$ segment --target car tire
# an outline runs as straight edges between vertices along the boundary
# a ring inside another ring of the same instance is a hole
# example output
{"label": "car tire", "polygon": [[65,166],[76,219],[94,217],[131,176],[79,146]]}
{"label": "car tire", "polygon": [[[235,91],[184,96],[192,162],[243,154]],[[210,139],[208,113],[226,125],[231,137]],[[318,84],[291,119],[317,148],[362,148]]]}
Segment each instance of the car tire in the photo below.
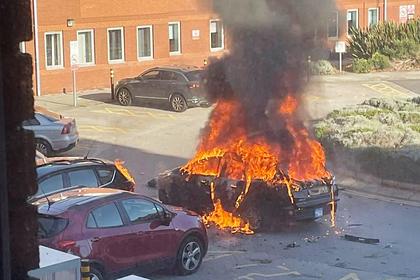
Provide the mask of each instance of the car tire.
{"label": "car tire", "polygon": [[188,275],[196,272],[199,268],[202,262],[204,254],[204,245],[202,241],[198,238],[194,236],[189,236],[182,242],[178,251],[175,270],[177,274],[182,275]]}
{"label": "car tire", "polygon": [[51,146],[46,140],[40,139],[35,139],[35,146],[36,150],[37,150],[46,156],[51,156],[53,151]]}
{"label": "car tire", "polygon": [[188,108],[188,106],[186,101],[184,97],[180,94],[173,94],[170,100],[170,106],[173,111],[178,112],[183,112],[187,110]]}
{"label": "car tire", "polygon": [[104,280],[107,278],[105,278],[103,273],[100,269],[95,266],[91,266],[90,269],[90,275],[89,275],[91,280]]}
{"label": "car tire", "polygon": [[130,91],[126,88],[120,88],[122,89],[118,90],[117,97],[118,103],[123,106],[130,106],[132,103],[132,96]]}

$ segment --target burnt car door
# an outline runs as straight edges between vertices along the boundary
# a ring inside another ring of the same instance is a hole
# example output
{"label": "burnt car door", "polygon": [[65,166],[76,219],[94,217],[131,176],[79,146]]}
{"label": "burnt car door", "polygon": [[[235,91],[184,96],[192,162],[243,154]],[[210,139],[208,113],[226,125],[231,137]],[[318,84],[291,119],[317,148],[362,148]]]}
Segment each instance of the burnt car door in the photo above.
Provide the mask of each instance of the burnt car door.
{"label": "burnt car door", "polygon": [[174,253],[176,250],[176,232],[169,218],[164,217],[163,208],[159,205],[149,200],[138,198],[131,198],[120,201],[121,206],[127,214],[128,219],[131,224],[132,236],[135,240],[131,243],[136,244],[132,248],[137,257],[137,261],[140,271],[146,273],[152,270],[164,267],[167,263],[172,262],[175,256]]}
{"label": "burnt car door", "polygon": [[104,205],[102,205],[91,210],[88,214],[86,221],[85,231],[84,235],[91,247],[89,258],[99,261],[104,264],[106,264],[106,270],[111,273],[128,270],[136,266],[136,257],[131,248],[133,247],[132,240],[130,237],[131,231],[129,225],[125,223],[116,204],[113,201]]}

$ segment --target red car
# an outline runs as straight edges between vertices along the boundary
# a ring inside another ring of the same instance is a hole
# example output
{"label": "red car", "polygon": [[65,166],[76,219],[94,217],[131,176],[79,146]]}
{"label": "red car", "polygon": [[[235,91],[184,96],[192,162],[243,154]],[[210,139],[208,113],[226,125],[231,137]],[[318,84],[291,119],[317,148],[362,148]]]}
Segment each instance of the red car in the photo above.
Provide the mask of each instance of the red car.
{"label": "red car", "polygon": [[104,188],[82,188],[51,195],[32,204],[38,205],[39,239],[40,244],[49,247],[77,255],[91,263],[91,279],[107,279],[130,274],[144,275],[160,269],[174,268],[179,274],[184,275],[194,273],[199,267],[207,251],[208,243],[206,228],[199,216],[193,212],[179,208],[164,205],[157,201],[141,195],[120,190]]}

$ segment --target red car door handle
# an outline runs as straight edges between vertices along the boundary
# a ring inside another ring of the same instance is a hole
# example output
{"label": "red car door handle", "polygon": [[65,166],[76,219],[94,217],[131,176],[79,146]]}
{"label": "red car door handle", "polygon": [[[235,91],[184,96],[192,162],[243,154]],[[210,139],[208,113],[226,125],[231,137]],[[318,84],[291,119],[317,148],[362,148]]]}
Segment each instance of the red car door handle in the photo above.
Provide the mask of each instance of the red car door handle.
{"label": "red car door handle", "polygon": [[144,235],[146,233],[142,231],[140,231],[136,233],[138,234],[136,235]]}
{"label": "red car door handle", "polygon": [[98,237],[93,237],[91,240],[91,242],[96,242],[100,240],[102,238]]}

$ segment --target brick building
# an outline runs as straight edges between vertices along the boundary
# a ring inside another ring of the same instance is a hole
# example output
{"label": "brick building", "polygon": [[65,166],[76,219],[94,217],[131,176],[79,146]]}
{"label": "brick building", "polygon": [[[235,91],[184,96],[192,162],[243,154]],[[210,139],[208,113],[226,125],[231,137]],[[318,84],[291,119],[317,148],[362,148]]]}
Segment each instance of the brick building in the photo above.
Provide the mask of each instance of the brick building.
{"label": "brick building", "polygon": [[[137,75],[147,68],[158,65],[183,64],[202,66],[205,59],[211,56],[219,56],[229,49],[222,23],[214,12],[212,0],[70,0],[66,1],[56,0],[33,0],[35,27],[38,40],[21,43],[22,49],[35,57],[34,82],[37,94],[59,93],[65,89],[68,93],[72,88],[70,41],[77,41],[79,53],[78,57],[79,65],[77,72],[77,89],[82,90],[109,87],[109,78],[110,68],[114,70],[116,80]],[[389,20],[403,22],[420,15],[420,0],[337,0],[337,11],[332,13],[324,30],[317,31],[318,39],[325,40],[331,49],[337,40],[347,40],[349,25],[363,28],[384,20],[385,16]],[[37,44],[38,54],[34,55]]]}
{"label": "brick building", "polygon": [[350,27],[364,28],[386,20],[402,23],[420,16],[420,0],[336,0],[337,4],[337,11],[333,12],[328,20],[327,29],[327,36],[330,48],[338,40],[346,40],[350,34]]}
{"label": "brick building", "polygon": [[[110,69],[114,70],[116,80],[126,77],[136,76],[146,69],[155,65],[184,64],[202,66],[207,57],[221,55],[226,49],[223,26],[217,15],[212,12],[212,0],[121,0],[117,1],[103,0],[32,0],[37,13],[38,39],[38,65],[34,70],[34,90],[37,79],[36,73],[38,69],[40,84],[40,94],[59,93],[64,89],[68,92],[72,90],[72,81],[70,49],[70,41],[77,41],[79,53],[77,75],[77,89],[82,90],[109,87]],[[35,56],[35,42],[31,41],[20,44],[23,50]]]}

